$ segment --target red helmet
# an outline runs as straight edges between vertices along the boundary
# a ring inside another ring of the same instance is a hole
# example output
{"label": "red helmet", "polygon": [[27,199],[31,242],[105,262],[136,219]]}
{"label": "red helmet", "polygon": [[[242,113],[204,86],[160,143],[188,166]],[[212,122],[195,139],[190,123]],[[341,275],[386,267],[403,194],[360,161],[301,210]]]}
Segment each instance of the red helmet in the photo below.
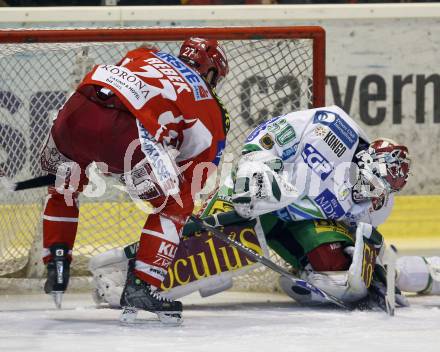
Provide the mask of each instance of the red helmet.
{"label": "red helmet", "polygon": [[228,74],[229,70],[228,64],[225,52],[219,45],[217,40],[213,39],[194,38],[190,38],[184,41],[180,49],[179,57],[180,59],[196,69],[201,76],[208,80],[210,85],[215,88],[218,83]]}
{"label": "red helmet", "polygon": [[359,172],[358,181],[354,188],[360,199],[365,198],[384,198],[388,193],[400,191],[405,186],[410,170],[410,162],[409,153],[407,147],[396,142],[390,139],[380,138],[372,142],[367,149],[360,152],[356,155],[358,162]]}
{"label": "red helmet", "polygon": [[369,147],[369,153],[373,155],[373,160],[378,163],[379,167],[380,176],[386,180],[392,191],[396,192],[401,190],[405,186],[410,170],[410,162],[409,153],[407,147],[399,144],[391,139],[382,138],[373,141]]}

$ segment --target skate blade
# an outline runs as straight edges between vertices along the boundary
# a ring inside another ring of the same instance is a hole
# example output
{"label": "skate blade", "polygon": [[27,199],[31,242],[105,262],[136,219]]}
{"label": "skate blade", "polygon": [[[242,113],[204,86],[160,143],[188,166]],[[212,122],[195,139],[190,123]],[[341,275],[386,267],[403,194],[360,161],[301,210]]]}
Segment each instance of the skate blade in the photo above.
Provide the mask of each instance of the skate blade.
{"label": "skate blade", "polygon": [[120,316],[120,323],[123,324],[129,325],[137,323],[136,318],[137,320],[138,309],[131,307],[123,307],[123,310]]}
{"label": "skate blade", "polygon": [[182,312],[180,311],[169,311],[167,312],[155,312],[157,315],[161,323],[165,325],[173,326],[177,326],[182,324],[183,322]]}
{"label": "skate blade", "polygon": [[63,292],[59,291],[52,291],[51,294],[54,301],[55,305],[57,309],[61,309],[62,308],[62,304]]}
{"label": "skate blade", "polygon": [[[135,325],[144,324],[148,323],[149,324],[153,322],[150,320],[143,320],[137,318],[139,310],[137,308],[129,307],[124,307],[119,320],[122,325]],[[182,324],[183,320],[182,313],[179,311],[172,311],[168,312],[155,312],[159,319],[159,323],[169,326],[178,326]]]}

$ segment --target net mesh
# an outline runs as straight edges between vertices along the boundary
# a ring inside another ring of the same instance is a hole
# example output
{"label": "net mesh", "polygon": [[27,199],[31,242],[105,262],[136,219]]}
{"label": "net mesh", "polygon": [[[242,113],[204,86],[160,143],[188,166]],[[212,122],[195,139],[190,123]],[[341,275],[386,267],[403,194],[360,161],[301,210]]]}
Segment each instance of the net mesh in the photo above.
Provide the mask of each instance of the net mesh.
{"label": "net mesh", "polygon": [[[48,134],[52,119],[84,75],[96,63],[116,63],[129,50],[144,44],[139,42],[109,43],[98,43],[8,44],[0,45],[0,168],[11,180],[18,181],[41,175],[38,154]],[[311,39],[264,39],[260,40],[220,40],[229,58],[230,72],[219,93],[231,116],[231,127],[224,156],[223,171],[239,152],[246,136],[261,120],[287,112],[310,107],[312,103],[312,63],[313,55]],[[85,264],[91,256],[138,240],[146,216],[124,194],[110,185],[104,196],[99,199],[81,198],[79,227],[74,252],[73,276],[86,274]],[[35,276],[40,277],[42,273],[39,261],[41,233],[40,217],[44,203],[45,188],[13,193],[0,191],[0,276]],[[260,268],[244,284],[245,288],[261,285],[268,286],[274,275]],[[180,42],[148,42],[162,50],[177,54]],[[224,176],[227,172],[220,172]]]}

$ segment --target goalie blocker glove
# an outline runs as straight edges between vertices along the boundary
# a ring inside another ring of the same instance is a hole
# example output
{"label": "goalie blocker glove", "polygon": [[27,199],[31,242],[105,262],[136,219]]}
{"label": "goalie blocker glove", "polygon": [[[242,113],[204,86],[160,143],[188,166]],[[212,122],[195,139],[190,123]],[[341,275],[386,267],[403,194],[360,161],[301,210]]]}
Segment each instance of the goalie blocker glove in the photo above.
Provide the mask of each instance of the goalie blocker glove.
{"label": "goalie blocker glove", "polygon": [[258,151],[249,153],[243,156],[239,162],[234,185],[232,200],[234,208],[239,215],[245,218],[253,218],[282,208],[294,202],[298,197],[298,193],[294,186],[285,180],[281,174],[283,170],[283,161],[269,153],[264,151]]}

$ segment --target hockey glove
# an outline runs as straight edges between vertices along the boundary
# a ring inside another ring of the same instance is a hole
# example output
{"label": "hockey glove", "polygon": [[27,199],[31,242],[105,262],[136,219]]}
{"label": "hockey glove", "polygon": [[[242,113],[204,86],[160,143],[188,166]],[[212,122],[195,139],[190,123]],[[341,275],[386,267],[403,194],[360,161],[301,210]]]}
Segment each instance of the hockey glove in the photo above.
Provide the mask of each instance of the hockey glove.
{"label": "hockey glove", "polygon": [[251,218],[280,209],[294,202],[298,197],[298,193],[294,187],[282,177],[283,164],[282,160],[270,154],[263,151],[260,151],[247,154],[240,160],[235,179],[232,200],[235,209],[240,216],[247,218]]}

